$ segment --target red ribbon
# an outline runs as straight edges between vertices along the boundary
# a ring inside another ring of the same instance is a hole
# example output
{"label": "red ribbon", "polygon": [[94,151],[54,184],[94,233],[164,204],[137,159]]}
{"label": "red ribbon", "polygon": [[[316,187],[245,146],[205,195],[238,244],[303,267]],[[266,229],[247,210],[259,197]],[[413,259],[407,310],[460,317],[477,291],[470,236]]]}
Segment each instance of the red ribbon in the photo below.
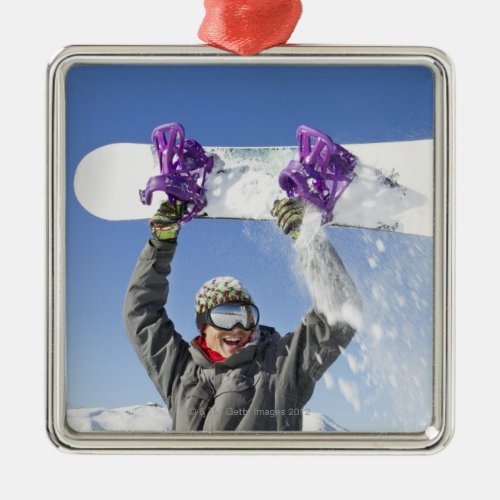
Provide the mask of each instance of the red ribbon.
{"label": "red ribbon", "polygon": [[302,13],[302,5],[300,0],[204,0],[206,14],[198,33],[199,38],[210,45],[242,55],[253,55],[273,46],[285,44],[291,35]]}

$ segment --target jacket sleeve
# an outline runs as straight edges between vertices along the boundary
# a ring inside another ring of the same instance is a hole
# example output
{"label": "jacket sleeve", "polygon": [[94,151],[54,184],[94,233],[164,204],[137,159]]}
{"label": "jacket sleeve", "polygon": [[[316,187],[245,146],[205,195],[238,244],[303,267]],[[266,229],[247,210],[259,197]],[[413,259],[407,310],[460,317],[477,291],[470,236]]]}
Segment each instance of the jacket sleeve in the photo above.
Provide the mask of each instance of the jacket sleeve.
{"label": "jacket sleeve", "polygon": [[167,301],[169,286],[167,278],[170,272],[170,265],[175,252],[176,243],[163,244],[165,249],[160,250],[148,242],[139,257],[129,283],[125,298],[123,314],[128,337],[138,356],[165,402],[170,409],[172,389],[180,376],[189,356],[188,345],[176,331],[173,323],[168,317],[164,307]]}
{"label": "jacket sleeve", "polygon": [[297,240],[296,249],[300,269],[313,301],[314,307],[302,320],[296,331],[281,338],[278,350],[278,379],[283,390],[290,396],[294,396],[298,407],[303,407],[311,397],[316,383],[341,353],[341,349],[346,348],[361,322],[361,299],[339,256],[322,230],[305,241]]}

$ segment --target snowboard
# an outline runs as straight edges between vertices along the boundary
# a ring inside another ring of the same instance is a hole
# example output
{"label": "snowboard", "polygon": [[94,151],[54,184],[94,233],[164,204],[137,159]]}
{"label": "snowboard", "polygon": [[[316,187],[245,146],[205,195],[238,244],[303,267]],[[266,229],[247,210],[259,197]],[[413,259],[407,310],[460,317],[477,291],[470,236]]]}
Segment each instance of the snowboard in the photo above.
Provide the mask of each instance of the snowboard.
{"label": "snowboard", "polygon": [[[433,184],[434,146],[432,140],[410,141],[344,145],[358,159],[352,181],[336,203],[330,224],[399,232],[427,236],[433,236]],[[205,153],[214,157],[214,166],[205,183],[207,205],[198,217],[263,220],[273,219],[270,212],[275,200],[287,196],[278,184],[278,176],[291,160],[298,158],[298,146],[252,147],[216,147],[204,146]],[[97,148],[86,155],[78,164],[74,179],[74,193],[83,208],[97,217],[111,221],[149,219],[166,195],[156,191],[150,206],[140,203],[139,191],[145,187],[149,178],[160,173],[157,156],[151,144],[113,143]]]}

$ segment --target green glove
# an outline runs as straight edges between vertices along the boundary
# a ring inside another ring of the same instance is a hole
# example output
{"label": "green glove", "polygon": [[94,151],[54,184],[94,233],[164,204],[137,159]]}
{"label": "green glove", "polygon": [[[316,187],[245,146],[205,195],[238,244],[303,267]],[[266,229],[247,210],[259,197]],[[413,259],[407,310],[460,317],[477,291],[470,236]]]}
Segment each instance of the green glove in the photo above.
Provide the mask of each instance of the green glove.
{"label": "green glove", "polygon": [[149,221],[150,228],[154,239],[161,241],[175,240],[181,228],[180,220],[183,214],[183,202],[179,201],[173,203],[169,201],[163,201],[155,214]]}
{"label": "green glove", "polygon": [[276,200],[270,214],[276,218],[279,227],[285,234],[289,234],[294,240],[298,237],[303,218],[305,208],[303,202],[296,198],[285,198],[280,200]]}

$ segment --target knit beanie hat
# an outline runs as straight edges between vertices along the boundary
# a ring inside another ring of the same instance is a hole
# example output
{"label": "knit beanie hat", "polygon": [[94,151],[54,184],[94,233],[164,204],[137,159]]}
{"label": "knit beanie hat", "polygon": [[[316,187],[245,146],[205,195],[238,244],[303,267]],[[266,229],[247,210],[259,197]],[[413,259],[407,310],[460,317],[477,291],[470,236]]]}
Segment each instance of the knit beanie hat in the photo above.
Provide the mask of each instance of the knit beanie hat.
{"label": "knit beanie hat", "polygon": [[198,329],[204,324],[205,312],[219,305],[228,303],[249,304],[253,304],[253,300],[249,292],[240,281],[233,277],[227,276],[214,278],[204,283],[196,295],[195,301],[196,322]]}

